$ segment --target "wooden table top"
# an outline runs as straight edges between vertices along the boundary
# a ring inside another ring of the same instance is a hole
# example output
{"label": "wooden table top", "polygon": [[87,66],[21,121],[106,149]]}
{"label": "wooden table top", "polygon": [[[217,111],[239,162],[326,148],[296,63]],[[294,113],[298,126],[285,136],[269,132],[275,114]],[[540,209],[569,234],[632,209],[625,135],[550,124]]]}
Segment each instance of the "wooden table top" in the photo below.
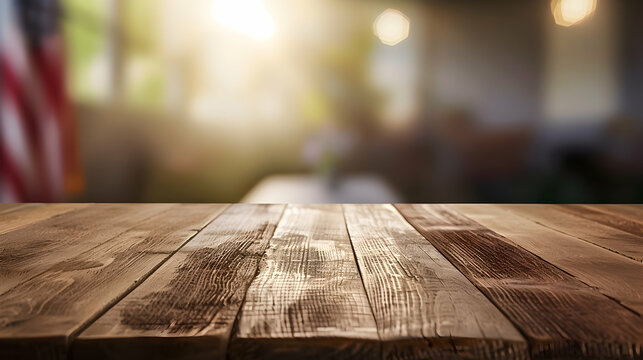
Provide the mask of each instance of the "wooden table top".
{"label": "wooden table top", "polygon": [[563,358],[574,357],[643,358],[643,205],[387,205],[119,204],[0,204],[0,359],[33,358],[99,359],[242,358]]}

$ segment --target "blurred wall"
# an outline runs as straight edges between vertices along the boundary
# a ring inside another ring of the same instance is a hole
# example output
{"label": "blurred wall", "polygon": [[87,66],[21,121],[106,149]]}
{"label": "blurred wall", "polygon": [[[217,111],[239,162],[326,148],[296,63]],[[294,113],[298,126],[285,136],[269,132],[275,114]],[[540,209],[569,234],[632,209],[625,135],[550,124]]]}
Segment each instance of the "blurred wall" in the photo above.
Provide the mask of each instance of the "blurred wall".
{"label": "blurred wall", "polygon": [[621,15],[619,19],[617,28],[620,34],[620,40],[616,43],[621,46],[620,57],[618,64],[620,67],[619,79],[624,83],[622,93],[624,100],[623,107],[624,111],[635,115],[639,122],[643,123],[643,42],[641,36],[642,21],[641,17],[643,13],[643,1],[632,1],[623,0],[616,2],[620,5]]}
{"label": "blurred wall", "polygon": [[554,26],[552,17],[548,17],[546,21],[548,26],[543,26],[546,32],[544,74],[543,82],[544,92],[544,111],[545,119],[549,126],[562,127],[589,125],[604,122],[619,111],[621,104],[621,94],[619,74],[620,46],[619,42],[620,30],[618,25],[621,1],[603,1],[598,4],[597,11],[591,19],[571,27]]}
{"label": "blurred wall", "polygon": [[428,93],[434,108],[428,110],[433,113],[455,107],[465,109],[475,115],[477,121],[490,125],[522,124],[535,121],[541,117],[541,79],[543,71],[543,59],[544,35],[542,24],[547,13],[547,1],[438,1],[430,3],[427,10],[429,39],[428,52]]}
{"label": "blurred wall", "polygon": [[[82,8],[91,1],[66,0],[79,6],[69,38],[86,66],[71,87],[94,91],[109,87],[108,95],[75,96],[87,186],[83,201],[236,201],[267,175],[295,173],[337,174],[368,173],[384,177],[409,201],[478,202],[642,201],[643,195],[640,127],[643,111],[643,43],[640,30],[642,0],[601,0],[593,16],[570,28],[555,25],[548,1],[517,1],[509,0],[355,1],[321,0],[303,4],[297,0],[266,1],[280,30],[271,41],[260,43],[217,25],[208,12],[209,0],[136,2],[103,0],[93,3],[117,5],[104,14],[106,26],[93,33],[86,31]],[[403,12],[411,24],[409,37],[395,46],[384,45],[373,33],[373,21],[389,6]],[[90,35],[110,45],[91,53],[83,44]],[[139,21],[142,14],[164,13],[147,28]],[[113,74],[99,72],[104,62],[114,69]],[[69,61],[72,69],[81,69],[80,62]]]}

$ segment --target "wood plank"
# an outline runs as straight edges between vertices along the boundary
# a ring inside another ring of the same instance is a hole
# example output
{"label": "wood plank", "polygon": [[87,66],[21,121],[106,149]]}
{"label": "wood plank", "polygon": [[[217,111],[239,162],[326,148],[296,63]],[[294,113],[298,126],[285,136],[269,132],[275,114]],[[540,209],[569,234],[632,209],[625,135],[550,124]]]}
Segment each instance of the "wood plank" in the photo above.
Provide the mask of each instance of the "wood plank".
{"label": "wood plank", "polygon": [[576,216],[603,224],[611,227],[634,235],[640,238],[643,238],[643,224],[625,218],[612,216],[581,205],[573,204],[575,205],[567,204],[565,205],[553,205],[560,209]]}
{"label": "wood plank", "polygon": [[9,204],[13,206],[11,206],[1,211],[0,210],[0,215],[3,215],[2,216],[16,212],[30,210],[34,209],[48,205],[49,204],[43,203],[16,203],[14,204]]}
{"label": "wood plank", "polygon": [[42,274],[20,284],[0,297],[0,358],[32,358],[37,355],[46,358],[66,358],[66,349],[70,341],[79,331],[152,272],[166,259],[215,216],[224,209],[225,205],[174,205],[153,218],[142,222],[111,240],[68,259],[62,259]]}
{"label": "wood plank", "polygon": [[502,240],[508,240],[516,244],[569,273],[585,283],[598,289],[603,293],[617,300],[622,304],[643,315],[643,264],[576,238],[547,228],[517,215],[506,209],[504,205],[478,205],[456,204],[448,206],[503,236]]}
{"label": "wood plank", "polygon": [[[223,209],[225,205],[173,205],[153,218],[145,221],[94,248],[69,258],[62,258],[38,276],[23,282],[0,296],[0,357],[29,358],[41,353],[50,358],[65,358],[68,341],[84,326],[143,279]],[[132,206],[141,210],[141,206]]]}
{"label": "wood plank", "polygon": [[152,275],[80,334],[72,346],[73,359],[122,358],[183,358],[188,354],[194,359],[211,358],[224,358],[233,325],[247,289],[255,275],[261,258],[278,222],[284,207],[280,205],[262,205],[236,204],[231,206],[176,253]]}
{"label": "wood plank", "polygon": [[502,207],[516,214],[546,227],[567,235],[573,236],[585,241],[638,261],[643,261],[643,239],[635,235],[595,222],[572,215],[550,205],[518,204],[503,204]]}
{"label": "wood plank", "polygon": [[28,204],[20,203],[0,203],[0,214],[12,211],[20,207],[27,205]]}
{"label": "wood plank", "polygon": [[625,218],[643,225],[643,206],[634,204],[587,204],[582,206],[604,213],[614,216]]}
{"label": "wood plank", "polygon": [[525,340],[501,312],[428,242],[409,225],[391,205],[344,205],[346,222],[367,293],[373,309],[380,336],[384,343],[383,350],[385,358],[418,358],[437,357],[502,358],[506,357],[525,358],[527,350]]}
{"label": "wood plank", "polygon": [[441,205],[396,205],[404,217],[490,299],[506,314],[528,339],[533,357],[540,358],[585,356],[607,358],[640,357],[643,335],[643,324],[641,317],[547,262],[526,250],[510,244],[508,240],[463,215]]}
{"label": "wood plank", "polygon": [[319,359],[319,358],[350,359],[357,357],[380,357],[377,327],[358,270],[344,221],[341,205],[288,205],[261,262],[258,274],[249,288],[239,318],[236,335],[232,340],[229,358],[278,358],[289,357]]}
{"label": "wood plank", "polygon": [[22,227],[36,223],[73,210],[82,208],[88,206],[86,204],[62,203],[60,204],[48,204],[43,206],[29,207],[25,207],[25,210],[17,210],[5,213],[0,216],[0,235],[17,229]]}
{"label": "wood plank", "polygon": [[21,283],[41,273],[62,260],[70,258],[105,242],[135,226],[139,223],[173,206],[164,204],[127,205],[119,204],[95,204],[88,207],[71,211],[59,217],[55,217],[0,235],[0,294]]}

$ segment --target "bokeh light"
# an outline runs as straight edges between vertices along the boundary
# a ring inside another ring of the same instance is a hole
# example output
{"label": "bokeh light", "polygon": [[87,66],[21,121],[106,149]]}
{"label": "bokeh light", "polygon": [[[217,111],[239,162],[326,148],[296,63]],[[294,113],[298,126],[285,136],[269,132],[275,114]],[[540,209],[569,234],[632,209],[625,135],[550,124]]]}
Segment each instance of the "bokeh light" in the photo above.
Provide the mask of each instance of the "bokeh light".
{"label": "bokeh light", "polygon": [[397,10],[389,8],[380,14],[375,21],[374,26],[374,32],[383,44],[392,46],[397,44],[406,39],[409,35],[410,21],[403,13]]}
{"label": "bokeh light", "polygon": [[266,40],[272,37],[275,32],[275,24],[273,19],[265,7],[261,0],[218,0],[214,2],[213,15],[216,22],[225,27],[236,31],[244,33],[258,40]]}
{"label": "bokeh light", "polygon": [[597,0],[553,0],[551,5],[552,11],[556,24],[567,27],[578,23],[593,14],[596,8],[596,4]]}
{"label": "bokeh light", "polygon": [[[452,1],[312,0],[49,0],[45,3],[60,3],[62,11],[42,15],[41,1],[0,1],[1,6],[25,4],[15,16],[26,38],[39,33],[57,15],[62,29],[53,34],[65,56],[52,55],[52,61],[64,63],[65,71],[50,77],[32,69],[20,78],[22,88],[37,90],[57,85],[63,78],[66,89],[59,97],[69,97],[68,128],[69,148],[77,153],[84,187],[70,185],[64,200],[90,202],[237,202],[267,178],[300,179],[302,184],[319,184],[338,201],[349,202],[355,197],[334,197],[352,179],[381,179],[405,202],[489,202],[620,203],[643,202],[643,32],[639,31],[643,15],[643,0]],[[51,116],[53,109],[36,95],[25,98],[35,115]],[[2,105],[0,119],[10,119],[17,111]],[[27,150],[15,152],[26,162],[35,160]],[[382,201],[383,191],[374,189],[370,201]],[[33,123],[50,124],[46,116]],[[34,61],[46,54],[32,53]],[[42,134],[53,134],[43,127]]]}

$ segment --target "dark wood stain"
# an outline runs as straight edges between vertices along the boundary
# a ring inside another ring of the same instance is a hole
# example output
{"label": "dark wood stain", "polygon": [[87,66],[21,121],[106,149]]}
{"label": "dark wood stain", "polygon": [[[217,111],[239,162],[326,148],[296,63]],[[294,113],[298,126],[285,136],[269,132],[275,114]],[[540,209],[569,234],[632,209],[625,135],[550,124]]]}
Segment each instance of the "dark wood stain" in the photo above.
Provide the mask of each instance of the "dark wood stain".
{"label": "dark wood stain", "polygon": [[238,239],[226,242],[215,248],[201,248],[189,254],[182,265],[176,270],[173,278],[162,291],[155,291],[139,300],[128,304],[121,312],[122,324],[137,330],[165,330],[171,334],[193,331],[199,332],[205,328],[237,290],[236,280],[250,269],[256,269],[261,254],[247,251],[255,239],[262,239],[271,235],[276,225],[265,222],[253,229],[240,234]]}
{"label": "dark wood stain", "polygon": [[[137,348],[144,353],[143,348],[155,353],[158,343],[152,335],[173,339],[177,347],[165,343],[164,358],[181,358],[179,346],[196,358],[224,357],[230,335],[245,293],[256,273],[259,261],[273,233],[283,209],[281,205],[254,205],[236,204],[231,206],[214,221],[193,238],[142,284],[124,298],[81,334],[75,342],[72,353],[79,358],[92,358],[103,355],[109,358],[119,358],[128,355],[127,345],[136,340]],[[100,339],[109,338],[108,351]]]}
{"label": "dark wood stain", "polygon": [[[619,357],[641,357],[641,344],[643,337],[643,323],[640,317],[550,264],[521,248],[512,245],[496,233],[453,211],[438,205],[397,205],[398,209],[419,232],[443,254],[513,321],[530,341],[532,355],[536,357],[566,356]],[[441,230],[441,226],[452,226],[458,224],[462,229]]]}
{"label": "dark wood stain", "polygon": [[[39,275],[20,283],[0,297],[0,339],[16,337],[21,339],[23,345],[31,343],[30,347],[46,346],[40,339],[49,338],[60,346],[66,347],[71,336],[96,314],[102,311],[137,282],[188,239],[194,232],[188,229],[202,226],[225,207],[218,205],[172,205],[153,219],[141,222],[109,241],[105,241],[88,250],[65,259],[65,253]],[[9,345],[3,349],[8,354],[15,352]],[[0,359],[6,353],[0,351]],[[131,221],[138,220],[130,215]]]}
{"label": "dark wood stain", "polygon": [[577,216],[593,221],[633,234],[643,238],[643,224],[621,217],[607,214],[582,205],[573,205],[570,204],[566,205],[553,205],[562,210]]}
{"label": "dark wood stain", "polygon": [[355,356],[379,356],[378,334],[372,312],[362,284],[344,222],[341,205],[288,205],[262,259],[258,273],[246,294],[245,302],[238,318],[237,330],[231,342],[231,358],[250,358],[265,357],[351,358]]}
{"label": "dark wood stain", "polygon": [[367,293],[370,299],[381,339],[384,343],[383,350],[384,359],[458,358],[467,354],[487,354],[489,358],[503,354],[497,349],[507,349],[517,358],[526,358],[527,346],[523,338],[505,317],[460,273],[390,205],[344,205],[346,222]]}
{"label": "dark wood stain", "polygon": [[[185,263],[178,268],[173,279],[164,290],[155,292],[145,296],[139,301],[129,304],[121,312],[122,319],[121,323],[133,329],[144,330],[165,330],[171,334],[195,330],[200,332],[220,310],[224,305],[224,300],[229,298],[235,290],[232,286],[234,280],[245,267],[255,267],[258,259],[243,255],[243,248],[237,248],[233,246],[200,249],[190,254],[186,259]],[[257,233],[263,233],[262,229]]]}
{"label": "dark wood stain", "polygon": [[290,338],[244,338],[236,340],[236,344],[231,349],[233,358],[238,359],[291,359],[295,360],[302,359],[381,359],[380,348],[380,343],[376,340],[362,339],[356,342],[354,338],[331,337],[329,338],[320,337],[310,338],[302,338],[292,337]]}
{"label": "dark wood stain", "polygon": [[519,205],[301,205],[123,204],[0,204],[0,359],[189,359],[250,358],[283,359],[327,358],[442,359],[643,358],[643,326],[637,274],[642,270],[637,243],[641,239],[643,207],[631,205],[532,205],[527,212]]}
{"label": "dark wood stain", "polygon": [[[477,221],[503,236],[501,240],[511,242],[561,269],[588,285],[596,288],[601,292],[640,314],[643,313],[643,264],[633,259],[567,233],[573,230],[577,233],[581,230],[585,237],[601,232],[606,239],[612,239],[606,245],[615,244],[617,238],[621,241],[622,235],[635,236],[598,224],[576,224],[574,216],[539,206],[526,205],[529,214],[525,214],[521,205],[489,205],[485,206],[465,204],[450,204],[449,207]],[[552,229],[531,218],[535,216],[542,221],[561,217],[563,222],[556,221],[556,225],[560,228],[566,220],[568,226],[559,230]],[[545,218],[540,216],[554,214]],[[604,231],[611,229],[611,234]],[[536,210],[543,209],[544,213]]]}

